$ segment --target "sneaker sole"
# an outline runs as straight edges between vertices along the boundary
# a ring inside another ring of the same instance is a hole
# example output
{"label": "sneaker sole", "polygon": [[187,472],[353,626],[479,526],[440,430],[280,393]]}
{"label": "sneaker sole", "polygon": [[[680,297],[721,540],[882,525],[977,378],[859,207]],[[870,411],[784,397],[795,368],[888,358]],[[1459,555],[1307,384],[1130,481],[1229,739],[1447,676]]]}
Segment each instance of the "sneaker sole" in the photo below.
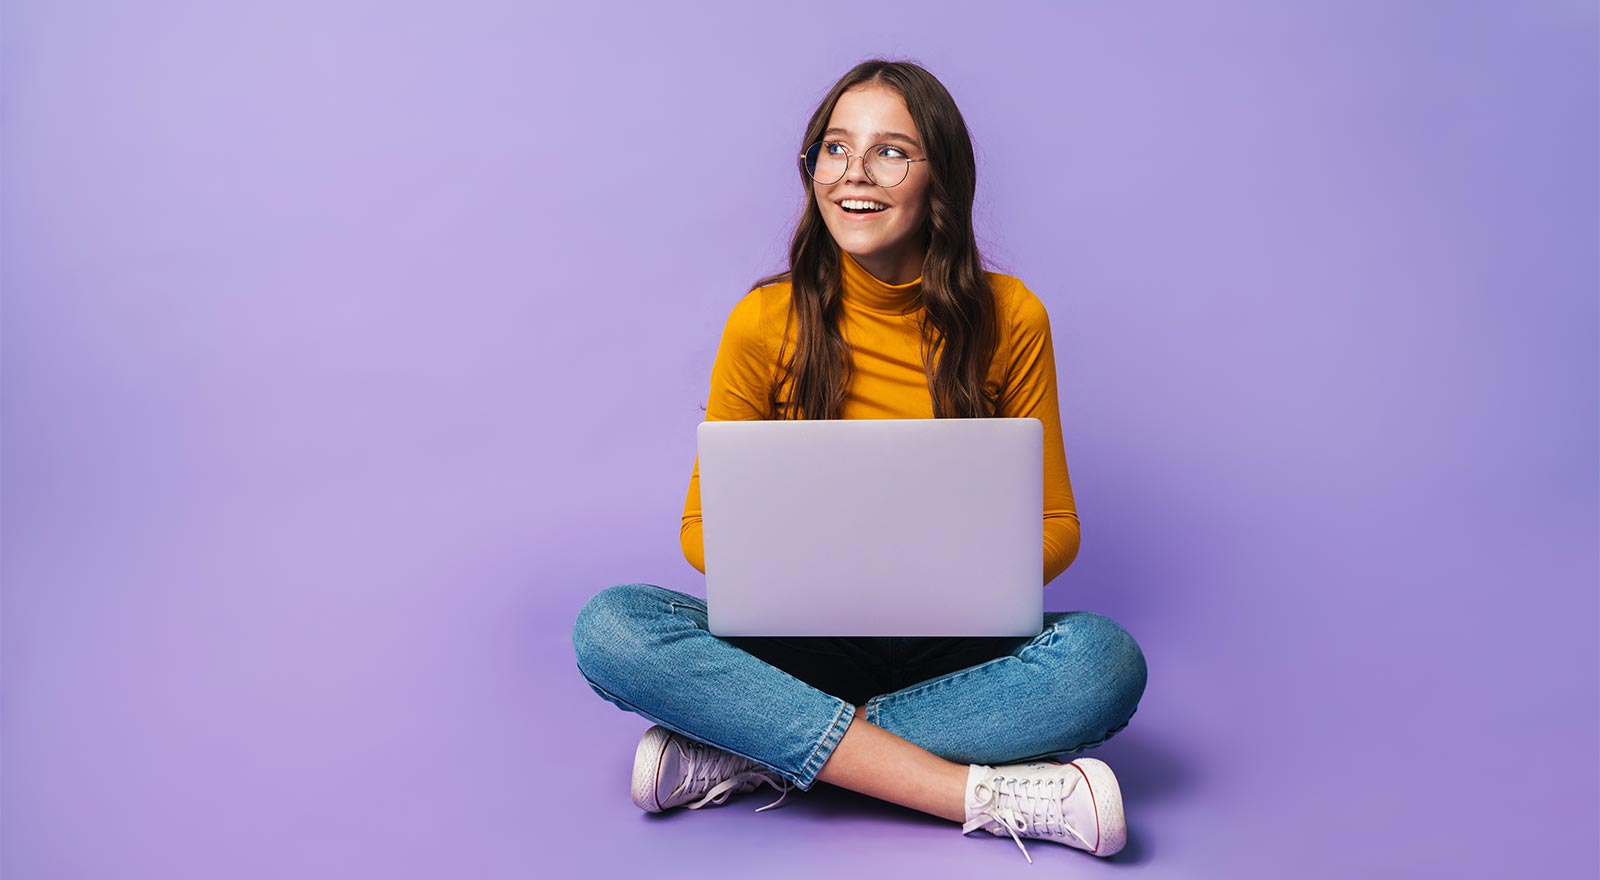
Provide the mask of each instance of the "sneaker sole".
{"label": "sneaker sole", "polygon": [[654,813],[664,811],[657,798],[660,771],[663,756],[673,733],[658,724],[648,729],[642,737],[636,750],[632,783],[632,797],[634,804],[642,810]]}
{"label": "sneaker sole", "polygon": [[1104,762],[1094,758],[1079,758],[1069,763],[1079,768],[1091,788],[1099,832],[1099,847],[1089,852],[1099,857],[1108,857],[1122,850],[1126,842],[1126,823],[1119,783],[1109,766]]}

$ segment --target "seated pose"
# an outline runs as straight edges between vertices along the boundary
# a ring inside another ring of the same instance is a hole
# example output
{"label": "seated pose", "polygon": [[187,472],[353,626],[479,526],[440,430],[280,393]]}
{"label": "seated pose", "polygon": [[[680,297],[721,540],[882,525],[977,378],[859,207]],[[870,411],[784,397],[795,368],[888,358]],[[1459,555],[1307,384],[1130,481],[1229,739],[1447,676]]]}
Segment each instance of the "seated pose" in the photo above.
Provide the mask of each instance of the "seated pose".
{"label": "seated pose", "polygon": [[[705,600],[656,585],[629,582],[601,589],[580,610],[573,633],[577,667],[597,695],[653,722],[636,749],[632,799],[643,810],[696,809],[761,786],[806,791],[819,780],[960,823],[963,835],[979,829],[1013,839],[1031,863],[1020,836],[1056,841],[1102,857],[1119,852],[1127,836],[1120,788],[1108,765],[1094,758],[1056,759],[1101,744],[1128,724],[1145,689],[1147,664],[1138,643],[1115,621],[1088,611],[1046,612],[1041,634],[1030,638],[720,638],[708,632]],[[807,203],[792,239],[788,271],[762,279],[732,307],[711,372],[706,420],[1019,417],[1040,419],[1044,436],[1043,584],[1061,575],[1078,553],[1080,532],[1064,453],[1049,316],[1039,299],[1015,277],[983,270],[971,223],[976,173],[973,147],[963,118],[943,84],[918,65],[874,59],[856,66],[834,85],[808,122],[797,164]],[[688,562],[705,571],[697,458],[682,518],[681,543]]]}

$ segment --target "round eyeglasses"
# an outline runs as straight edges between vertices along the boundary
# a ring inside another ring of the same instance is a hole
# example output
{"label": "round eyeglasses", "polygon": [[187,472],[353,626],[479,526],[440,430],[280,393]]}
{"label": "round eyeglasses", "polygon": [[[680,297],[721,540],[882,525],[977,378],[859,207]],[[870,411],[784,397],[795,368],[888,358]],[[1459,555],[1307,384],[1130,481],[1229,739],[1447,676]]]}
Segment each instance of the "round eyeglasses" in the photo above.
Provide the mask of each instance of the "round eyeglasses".
{"label": "round eyeglasses", "polygon": [[[908,174],[911,163],[927,161],[927,157],[912,159],[901,148],[887,144],[878,144],[868,149],[863,157],[863,166],[867,176],[874,184],[883,187],[893,187],[904,181]],[[813,144],[800,154],[803,166],[808,175],[819,184],[828,185],[838,182],[847,172],[851,156],[848,146],[840,142],[820,141]]]}

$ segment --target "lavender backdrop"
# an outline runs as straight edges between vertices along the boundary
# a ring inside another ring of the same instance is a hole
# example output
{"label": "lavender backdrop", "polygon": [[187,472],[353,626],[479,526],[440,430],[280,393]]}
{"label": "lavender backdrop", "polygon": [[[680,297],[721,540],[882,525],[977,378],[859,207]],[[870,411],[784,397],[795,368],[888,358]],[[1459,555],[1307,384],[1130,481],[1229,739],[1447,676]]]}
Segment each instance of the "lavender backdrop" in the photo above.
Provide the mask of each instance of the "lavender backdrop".
{"label": "lavender backdrop", "polygon": [[633,745],[648,723],[597,699],[574,668],[569,627],[583,600],[612,582],[643,581],[703,594],[703,580],[680,556],[676,532],[713,355],[725,314],[758,275],[778,267],[801,200],[790,160],[806,116],[839,73],[874,53],[916,59],[945,81],[978,140],[980,237],[996,268],[1021,276],[1048,304],[1055,333],[1067,451],[1085,532],[1081,557],[1050,589],[1046,607],[1110,614],[1142,640],[1152,673],[1136,723],[1097,751],[1123,778],[1132,842],[1112,863],[1039,841],[1033,870],[1163,877],[1592,876],[1600,865],[1600,509],[1597,440],[1600,23],[1593,3],[1011,3],[587,5],[12,0],[0,12],[3,454],[0,873],[9,878],[459,877],[868,874],[951,876],[1029,869],[1012,843],[827,786],[757,816],[754,802],[648,818],[627,800]]}

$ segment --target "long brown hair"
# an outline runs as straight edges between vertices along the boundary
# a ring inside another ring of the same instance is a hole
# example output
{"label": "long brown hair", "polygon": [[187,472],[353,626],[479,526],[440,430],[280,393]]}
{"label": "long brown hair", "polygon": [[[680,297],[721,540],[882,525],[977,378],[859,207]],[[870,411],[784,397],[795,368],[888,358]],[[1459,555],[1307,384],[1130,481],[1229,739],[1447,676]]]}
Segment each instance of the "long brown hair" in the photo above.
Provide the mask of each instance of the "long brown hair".
{"label": "long brown hair", "polygon": [[[900,94],[923,140],[931,173],[927,222],[922,233],[928,240],[919,294],[925,310],[919,324],[924,364],[935,418],[967,418],[993,416],[998,401],[986,392],[984,381],[997,344],[994,297],[984,270],[971,222],[977,169],[970,134],[952,96],[932,74],[912,62],[871,59],[852,68],[833,86],[812,115],[795,155],[822,138],[839,97],[854,86],[882,85]],[[758,280],[752,289],[788,279],[793,290],[783,336],[786,345],[792,320],[798,320],[795,355],[785,362],[782,345],[778,353],[781,374],[767,396],[768,417],[779,419],[838,419],[853,368],[848,345],[837,324],[841,306],[840,249],[821,217],[811,179],[797,160],[796,167],[807,202],[789,249],[790,269]]]}

